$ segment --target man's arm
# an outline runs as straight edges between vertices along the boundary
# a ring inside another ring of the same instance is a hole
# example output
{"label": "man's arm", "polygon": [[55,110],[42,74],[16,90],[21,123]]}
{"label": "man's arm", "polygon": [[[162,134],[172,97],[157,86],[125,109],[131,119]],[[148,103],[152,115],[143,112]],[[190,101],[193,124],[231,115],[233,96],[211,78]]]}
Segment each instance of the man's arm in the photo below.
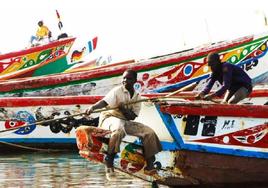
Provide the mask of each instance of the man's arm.
{"label": "man's arm", "polygon": [[205,95],[209,93],[211,90],[216,80],[214,75],[213,72],[209,80],[209,81],[205,87],[201,92]]}
{"label": "man's arm", "polygon": [[213,86],[216,80],[212,72],[212,74],[209,79],[209,81],[205,87],[195,98],[198,99],[204,99],[205,95],[209,93]]}
{"label": "man's arm", "polygon": [[88,115],[89,115],[95,110],[103,108],[109,105],[103,100],[101,100],[99,101],[93,105],[84,112]]}

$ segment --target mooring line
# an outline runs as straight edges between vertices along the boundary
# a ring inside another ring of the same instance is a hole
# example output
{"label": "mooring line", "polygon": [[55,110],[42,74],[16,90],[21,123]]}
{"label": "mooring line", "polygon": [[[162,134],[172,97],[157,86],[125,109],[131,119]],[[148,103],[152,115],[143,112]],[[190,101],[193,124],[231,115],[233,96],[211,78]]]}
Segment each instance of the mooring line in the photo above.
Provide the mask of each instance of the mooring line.
{"label": "mooring line", "polygon": [[[192,90],[194,88],[198,85],[198,82],[196,82],[179,89],[164,96],[148,98],[144,98],[136,101],[132,101],[124,104],[125,105],[129,105],[137,103],[146,102],[150,102],[154,103],[159,102],[162,100],[168,99],[176,94],[189,90],[189,88]],[[36,122],[28,124],[18,127],[11,128],[4,130],[0,130],[0,134],[1,133],[14,130],[34,125],[41,125],[46,123],[50,123],[56,121],[66,119],[71,117],[82,116],[87,114],[84,112],[82,113],[81,113],[70,115],[64,117],[52,119]],[[111,110],[117,109],[119,107],[114,107],[112,108],[106,108],[95,110],[91,113],[98,113],[106,111]],[[189,96],[187,95],[185,96],[179,96],[175,98],[188,98]]]}
{"label": "mooring line", "polygon": [[38,148],[26,146],[21,145],[7,142],[3,141],[0,141],[1,144],[3,144],[11,146],[18,148],[32,150],[36,151],[49,152],[60,152],[69,151],[71,150],[61,149],[48,149]]}

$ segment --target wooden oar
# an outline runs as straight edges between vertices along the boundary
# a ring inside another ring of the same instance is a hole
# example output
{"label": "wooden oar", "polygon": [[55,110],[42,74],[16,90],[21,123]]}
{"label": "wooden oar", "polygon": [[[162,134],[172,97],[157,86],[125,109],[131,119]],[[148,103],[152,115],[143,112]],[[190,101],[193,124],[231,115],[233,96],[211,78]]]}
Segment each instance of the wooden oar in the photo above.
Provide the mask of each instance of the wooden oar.
{"label": "wooden oar", "polygon": [[[0,134],[1,133],[9,131],[15,130],[26,127],[34,125],[40,125],[53,122],[56,121],[66,119],[71,117],[82,116],[87,114],[84,112],[80,113],[78,113],[76,114],[70,115],[63,117],[52,119],[42,121],[38,121],[33,123],[26,123],[25,125],[18,127],[11,128],[4,130],[0,130]],[[95,110],[91,113],[99,113],[105,111],[117,109],[119,107],[114,107],[112,108],[106,108]],[[149,99],[141,99],[141,100],[133,102],[130,102],[125,105],[132,104],[136,103],[151,100]]]}
{"label": "wooden oar", "polygon": [[166,95],[165,97],[170,97],[185,91],[192,91],[199,83],[200,82],[195,82],[189,85],[186,85],[186,86],[179,89],[173,92]]}

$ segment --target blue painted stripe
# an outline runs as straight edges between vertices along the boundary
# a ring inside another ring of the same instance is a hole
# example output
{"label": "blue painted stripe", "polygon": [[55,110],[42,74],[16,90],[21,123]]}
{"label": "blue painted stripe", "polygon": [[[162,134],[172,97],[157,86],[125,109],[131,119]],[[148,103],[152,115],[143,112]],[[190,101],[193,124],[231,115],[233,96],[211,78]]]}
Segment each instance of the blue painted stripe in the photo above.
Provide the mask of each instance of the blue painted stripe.
{"label": "blue painted stripe", "polygon": [[[1,138],[0,141],[4,142],[13,143],[29,143],[33,144],[48,143],[62,144],[65,143],[72,144],[76,144],[76,139],[74,138],[52,138],[54,139],[48,138],[26,138],[28,139],[20,138]],[[161,144],[164,150],[176,150],[178,149],[176,143],[168,142],[163,142],[162,140]],[[138,142],[137,142],[134,143],[140,145],[142,144]]]}
{"label": "blue painted stripe", "polygon": [[246,60],[242,61],[241,62],[236,64],[236,65],[241,66],[248,63],[252,62],[254,60],[260,59],[261,58],[266,55],[266,54],[268,50],[268,49],[267,49],[263,51],[263,53],[253,58],[250,58]]}
{"label": "blue painted stripe", "polygon": [[161,143],[163,151],[172,151],[179,150],[179,148],[176,142],[171,142],[161,141]]}
{"label": "blue painted stripe", "polygon": [[[160,106],[156,104],[155,106],[158,112],[166,127],[172,137],[175,141],[174,143],[176,147],[175,149],[179,149],[181,148],[180,145],[180,141],[182,142],[181,138],[180,140],[180,135],[177,129],[173,119],[169,114],[161,112],[160,107]],[[172,147],[168,148],[167,146],[166,150],[173,150],[174,148]]]}
{"label": "blue painted stripe", "polygon": [[[171,151],[178,150],[179,148],[176,142],[170,142],[164,141],[160,141],[162,146],[162,149],[165,151]],[[140,138],[139,140],[138,137],[134,142],[134,144],[136,144],[140,146],[142,146],[142,142]],[[131,143],[129,142],[128,142],[126,143]]]}
{"label": "blue painted stripe", "polygon": [[88,44],[88,51],[91,52],[93,51],[93,46],[92,41],[89,41]]}
{"label": "blue painted stripe", "polygon": [[240,149],[224,148],[220,147],[210,146],[200,145],[196,143],[190,144],[189,143],[185,144],[180,134],[177,129],[176,124],[172,116],[168,114],[164,114],[160,116],[163,120],[165,124],[165,125],[170,132],[172,131],[172,133],[170,133],[174,139],[175,139],[179,146],[178,150],[179,149],[190,150],[197,151],[214,153],[223,154],[233,155],[238,156],[249,157],[264,158],[268,158],[268,153],[256,151],[248,151]]}
{"label": "blue painted stripe", "polygon": [[170,134],[173,138],[175,141],[172,146],[168,144],[166,145],[164,150],[182,150],[180,149],[187,150],[198,151],[203,152],[214,153],[232,155],[246,157],[267,158],[268,158],[268,152],[250,151],[240,149],[224,148],[220,147],[212,146],[201,145],[197,143],[189,144],[190,143],[185,144],[180,133],[177,128],[176,124],[173,118],[170,114],[165,113],[161,113],[159,105],[155,105],[164,123]]}
{"label": "blue painted stripe", "polygon": [[167,92],[165,91],[175,90],[190,84],[207,78],[210,76],[210,72],[209,74],[206,74],[199,77],[188,80],[183,81],[175,84],[167,85],[169,86],[160,87],[156,89],[149,91],[155,93]]}
{"label": "blue painted stripe", "polygon": [[223,154],[233,155],[238,156],[248,157],[263,158],[267,158],[268,160],[268,153],[256,151],[247,151],[239,149],[224,148],[209,146],[197,145],[199,144],[195,143],[193,144],[181,144],[182,148],[183,149],[188,150],[192,150],[197,151],[214,153]]}
{"label": "blue painted stripe", "polygon": [[74,138],[0,138],[0,141],[4,142],[17,143],[33,143],[31,144],[36,143],[60,143],[58,144],[67,143],[71,143],[76,144],[76,139]]}

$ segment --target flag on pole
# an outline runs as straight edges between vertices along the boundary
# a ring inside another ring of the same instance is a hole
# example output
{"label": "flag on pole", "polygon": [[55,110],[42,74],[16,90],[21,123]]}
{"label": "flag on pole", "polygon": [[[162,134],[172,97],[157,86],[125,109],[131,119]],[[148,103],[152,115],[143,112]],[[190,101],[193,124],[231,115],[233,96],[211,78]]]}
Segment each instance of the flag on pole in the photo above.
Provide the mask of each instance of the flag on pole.
{"label": "flag on pole", "polygon": [[88,49],[89,53],[96,49],[97,45],[98,37],[94,37],[91,41],[88,42]]}
{"label": "flag on pole", "polygon": [[58,26],[60,30],[62,29],[63,25],[61,21],[59,12],[56,10],[56,14],[59,22],[58,21]]}

